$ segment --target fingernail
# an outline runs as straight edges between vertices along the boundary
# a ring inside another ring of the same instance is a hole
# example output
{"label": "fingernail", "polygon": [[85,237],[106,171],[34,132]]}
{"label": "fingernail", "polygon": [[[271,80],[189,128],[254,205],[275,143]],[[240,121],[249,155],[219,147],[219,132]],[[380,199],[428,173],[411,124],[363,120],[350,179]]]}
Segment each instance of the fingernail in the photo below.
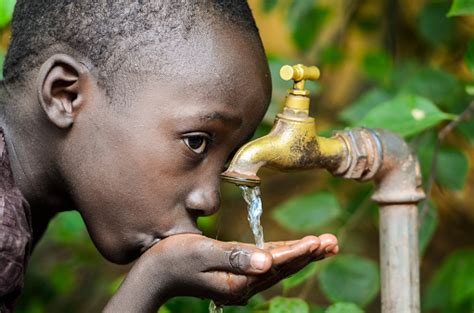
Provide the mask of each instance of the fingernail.
{"label": "fingernail", "polygon": [[251,258],[251,267],[257,270],[263,270],[265,266],[266,260],[266,255],[262,253],[253,253],[252,257]]}

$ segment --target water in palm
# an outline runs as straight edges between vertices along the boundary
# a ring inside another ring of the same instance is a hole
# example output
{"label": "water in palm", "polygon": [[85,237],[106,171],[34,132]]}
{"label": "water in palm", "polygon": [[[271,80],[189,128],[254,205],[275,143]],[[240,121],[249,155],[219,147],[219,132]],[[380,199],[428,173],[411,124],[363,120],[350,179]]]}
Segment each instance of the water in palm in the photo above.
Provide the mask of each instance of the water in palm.
{"label": "water in palm", "polygon": [[[239,186],[242,190],[244,199],[246,201],[248,214],[247,217],[254,237],[255,243],[258,248],[264,248],[264,243],[263,228],[260,223],[260,219],[263,212],[262,202],[261,199],[259,186],[255,187]],[[211,300],[209,308],[209,313],[223,313],[223,306],[217,305]]]}

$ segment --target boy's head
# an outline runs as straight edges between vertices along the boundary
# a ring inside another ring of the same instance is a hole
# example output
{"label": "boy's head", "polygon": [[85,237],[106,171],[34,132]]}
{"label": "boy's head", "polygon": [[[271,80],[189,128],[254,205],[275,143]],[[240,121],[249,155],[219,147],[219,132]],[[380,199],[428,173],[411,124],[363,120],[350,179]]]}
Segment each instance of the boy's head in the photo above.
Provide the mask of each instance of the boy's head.
{"label": "boy's head", "polygon": [[38,158],[48,158],[44,184],[54,186],[64,199],[80,212],[96,245],[105,257],[115,262],[130,262],[156,240],[176,233],[197,232],[195,221],[198,216],[211,214],[219,207],[219,174],[232,152],[249,138],[257,126],[267,107],[271,90],[269,72],[261,42],[246,1],[156,1],[54,0],[34,1],[18,0],[14,15],[11,44],[5,63],[4,75],[6,87],[17,101],[4,109],[6,118],[21,135],[37,146]]}

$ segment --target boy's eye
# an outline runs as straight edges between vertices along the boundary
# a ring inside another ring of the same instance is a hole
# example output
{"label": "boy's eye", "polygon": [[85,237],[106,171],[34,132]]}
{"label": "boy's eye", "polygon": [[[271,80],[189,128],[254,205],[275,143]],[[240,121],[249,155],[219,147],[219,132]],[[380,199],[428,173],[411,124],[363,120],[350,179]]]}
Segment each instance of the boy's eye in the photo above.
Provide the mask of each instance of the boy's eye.
{"label": "boy's eye", "polygon": [[201,154],[205,152],[208,144],[209,139],[210,141],[209,135],[208,135],[204,133],[197,133],[193,134],[189,134],[184,137],[183,140],[187,147],[197,154]]}

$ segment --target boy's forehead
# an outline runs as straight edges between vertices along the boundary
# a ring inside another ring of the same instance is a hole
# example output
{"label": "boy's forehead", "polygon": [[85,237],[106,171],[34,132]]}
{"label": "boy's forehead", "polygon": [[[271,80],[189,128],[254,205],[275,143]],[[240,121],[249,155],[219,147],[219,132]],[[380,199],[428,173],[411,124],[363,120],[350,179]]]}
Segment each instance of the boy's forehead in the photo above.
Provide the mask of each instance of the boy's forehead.
{"label": "boy's forehead", "polygon": [[[153,47],[146,47],[140,52],[144,58],[131,53],[128,58],[143,59],[148,60],[134,73],[141,77],[140,81],[148,81],[155,85],[159,84],[178,89],[179,93],[198,93],[202,95],[213,95],[220,93],[232,98],[252,93],[252,89],[258,89],[262,92],[268,92],[271,87],[268,66],[259,38],[242,32],[224,28],[214,28],[199,32],[194,32],[187,40],[175,44],[173,48],[165,49],[163,54],[157,55]],[[126,82],[130,83],[130,71],[121,76]],[[141,82],[137,87],[142,87]]]}

